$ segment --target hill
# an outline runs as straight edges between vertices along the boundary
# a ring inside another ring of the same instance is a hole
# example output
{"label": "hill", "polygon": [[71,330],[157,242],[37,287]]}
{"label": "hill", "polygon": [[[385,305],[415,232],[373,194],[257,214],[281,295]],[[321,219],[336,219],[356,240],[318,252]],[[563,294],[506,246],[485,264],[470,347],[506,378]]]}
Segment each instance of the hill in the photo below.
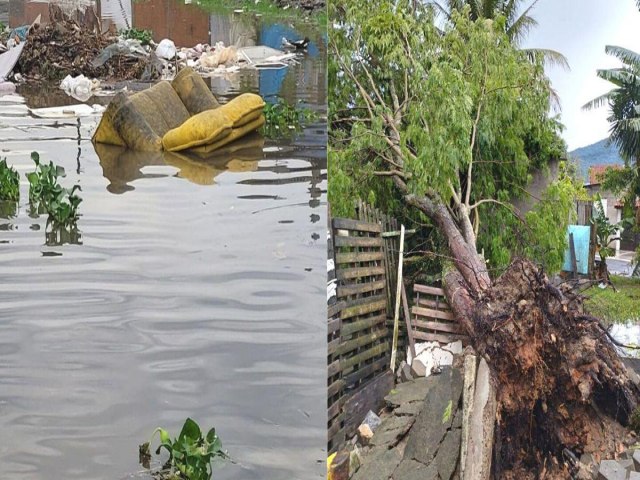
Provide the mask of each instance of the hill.
{"label": "hill", "polygon": [[609,139],[605,138],[593,144],[576,149],[568,153],[569,159],[578,164],[580,174],[586,183],[588,179],[588,172],[590,167],[596,165],[623,165],[624,162],[615,146],[606,144]]}

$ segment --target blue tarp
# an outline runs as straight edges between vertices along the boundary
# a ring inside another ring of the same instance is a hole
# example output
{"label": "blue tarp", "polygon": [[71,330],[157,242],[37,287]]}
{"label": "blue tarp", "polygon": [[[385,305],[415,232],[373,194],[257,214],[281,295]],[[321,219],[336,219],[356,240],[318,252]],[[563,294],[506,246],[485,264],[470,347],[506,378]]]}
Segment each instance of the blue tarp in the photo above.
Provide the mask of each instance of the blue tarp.
{"label": "blue tarp", "polygon": [[563,265],[562,269],[565,271],[572,271],[571,255],[569,245],[569,234],[573,234],[574,243],[576,256],[578,273],[588,275],[589,263],[589,251],[591,228],[590,226],[576,225],[570,225],[567,232],[567,244],[568,246],[565,252]]}

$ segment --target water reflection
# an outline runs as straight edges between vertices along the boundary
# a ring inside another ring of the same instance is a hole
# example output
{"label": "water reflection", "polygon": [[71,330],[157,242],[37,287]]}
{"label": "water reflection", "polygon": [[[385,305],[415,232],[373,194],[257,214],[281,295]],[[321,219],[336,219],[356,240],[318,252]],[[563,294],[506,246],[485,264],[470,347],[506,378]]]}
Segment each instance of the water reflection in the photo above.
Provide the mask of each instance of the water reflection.
{"label": "water reflection", "polygon": [[168,174],[144,172],[145,167],[170,165],[178,169],[177,176],[199,185],[211,185],[215,183],[215,177],[226,171],[237,172],[249,172],[258,170],[258,161],[264,157],[263,149],[264,138],[255,132],[219,150],[206,154],[199,154],[188,152],[150,152],[134,151],[112,145],[96,144],[95,147],[104,175],[110,182],[106,189],[111,193],[120,194],[133,190],[132,181],[143,178],[160,178],[168,176]]}

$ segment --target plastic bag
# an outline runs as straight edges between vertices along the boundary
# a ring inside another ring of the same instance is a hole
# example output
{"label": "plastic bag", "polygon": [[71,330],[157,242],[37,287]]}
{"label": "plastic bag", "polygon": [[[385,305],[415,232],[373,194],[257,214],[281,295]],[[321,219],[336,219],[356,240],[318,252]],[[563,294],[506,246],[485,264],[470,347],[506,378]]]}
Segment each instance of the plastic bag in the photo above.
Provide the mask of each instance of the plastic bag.
{"label": "plastic bag", "polygon": [[121,55],[139,57],[147,57],[149,54],[142,45],[139,40],[131,39],[119,39],[118,42],[108,46],[101,51],[101,52],[91,63],[94,68],[102,66],[110,59],[115,56]]}
{"label": "plastic bag", "polygon": [[218,42],[213,50],[202,54],[200,58],[200,65],[205,68],[215,68],[221,65],[226,65],[235,64],[238,59],[237,50],[235,46],[225,47],[222,42]]}
{"label": "plastic bag", "polygon": [[177,51],[174,42],[168,39],[162,39],[156,48],[155,53],[158,57],[163,58],[169,60],[173,59],[176,55]]}
{"label": "plastic bag", "polygon": [[100,83],[98,80],[92,80],[82,75],[73,78],[71,75],[67,75],[61,82],[60,87],[68,95],[80,101],[84,102],[93,96],[93,90],[100,87]]}

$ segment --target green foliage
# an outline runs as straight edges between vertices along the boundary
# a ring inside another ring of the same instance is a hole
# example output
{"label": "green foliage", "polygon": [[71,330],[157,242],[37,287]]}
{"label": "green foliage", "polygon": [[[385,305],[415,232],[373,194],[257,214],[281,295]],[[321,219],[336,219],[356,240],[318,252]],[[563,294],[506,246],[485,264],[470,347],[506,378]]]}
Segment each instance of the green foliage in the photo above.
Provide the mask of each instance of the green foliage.
{"label": "green foliage", "polygon": [[610,279],[616,288],[617,292],[610,288],[602,289],[596,285],[592,287],[585,292],[587,298],[585,302],[585,309],[592,315],[603,320],[608,323],[625,323],[630,321],[635,322],[640,321],[640,279],[611,275]]}
{"label": "green foliage", "polygon": [[577,215],[576,210],[576,199],[583,188],[577,184],[570,178],[566,176],[548,186],[543,195],[541,200],[531,211],[526,214],[526,223],[530,231],[526,242],[523,242],[525,256],[541,263],[548,273],[555,273],[561,270],[564,258],[564,253],[567,247],[567,230],[570,224],[574,223]]}
{"label": "green foliage", "polygon": [[444,412],[443,413],[442,422],[443,424],[447,423],[451,419],[452,411],[452,400],[450,400],[447,405]]}
{"label": "green foliage", "polygon": [[150,30],[143,30],[135,28],[128,29],[123,29],[119,31],[120,36],[126,39],[131,39],[138,40],[143,45],[148,45],[153,39],[153,32]]}
{"label": "green foliage", "polygon": [[12,167],[7,165],[6,159],[2,159],[0,162],[0,201],[19,201],[19,173]]}
{"label": "green foliage", "polygon": [[[388,213],[406,218],[406,204],[388,174],[393,168],[387,160],[396,154],[389,142],[393,133],[384,118],[395,118],[399,148],[403,157],[402,171],[408,191],[418,197],[427,193],[444,205],[453,205],[453,191],[465,193],[471,184],[469,206],[487,198],[508,204],[524,190],[534,169],[543,168],[551,158],[564,154],[565,146],[559,136],[561,124],[548,116],[550,90],[542,59],[531,60],[527,53],[515,48],[505,30],[505,18],[470,20],[468,10],[454,11],[441,32],[434,24],[433,12],[410,1],[377,0],[366,4],[360,0],[329,3],[329,16],[344,20],[330,30],[329,81],[330,116],[329,175],[329,199],[333,215],[350,215],[355,197],[367,200]],[[510,209],[494,203],[484,203],[478,207],[480,231],[477,246],[495,268],[507,265],[515,246],[496,237],[509,237],[519,225]],[[416,213],[412,219],[422,224],[429,220]],[[375,108],[371,107],[366,97],[372,98]],[[549,231],[554,227],[549,224],[543,229]]]}
{"label": "green foliage", "polygon": [[46,164],[40,163],[40,158],[38,152],[32,152],[31,157],[36,166],[35,170],[26,175],[30,185],[29,192],[29,198],[33,209],[37,211],[42,209],[48,213],[50,223],[54,226],[68,227],[75,224],[78,218],[78,207],[82,200],[76,193],[81,187],[75,184],[71,189],[63,188],[58,182],[58,178],[65,176],[64,168],[53,163]]}
{"label": "green foliage", "polygon": [[616,224],[612,224],[607,217],[602,205],[600,193],[598,193],[594,202],[595,212],[591,220],[592,224],[596,226],[596,232],[597,250],[602,261],[605,263],[607,258],[615,254],[615,249],[609,245],[617,239],[613,237],[618,233],[620,229],[626,226],[630,226],[630,219],[624,219],[620,222]]}
{"label": "green foliage", "polygon": [[305,107],[301,107],[296,105],[290,105],[281,99],[274,103],[267,103],[264,108],[265,124],[263,128],[264,135],[270,138],[278,138],[289,137],[301,130],[304,124],[317,119],[317,115],[311,110]]}
{"label": "green foliage", "polygon": [[[157,433],[161,442],[155,453],[159,455],[161,450],[165,449],[169,454],[169,459],[165,467],[171,470],[170,474],[179,479],[194,480],[210,480],[212,475],[211,463],[216,457],[228,458],[227,454],[222,450],[222,442],[212,427],[204,437],[199,426],[192,418],[187,418],[181,431],[177,438],[171,440],[169,433],[162,428],[158,428],[153,432],[151,440]],[[150,456],[149,449],[151,441],[139,446],[141,455]]]}

